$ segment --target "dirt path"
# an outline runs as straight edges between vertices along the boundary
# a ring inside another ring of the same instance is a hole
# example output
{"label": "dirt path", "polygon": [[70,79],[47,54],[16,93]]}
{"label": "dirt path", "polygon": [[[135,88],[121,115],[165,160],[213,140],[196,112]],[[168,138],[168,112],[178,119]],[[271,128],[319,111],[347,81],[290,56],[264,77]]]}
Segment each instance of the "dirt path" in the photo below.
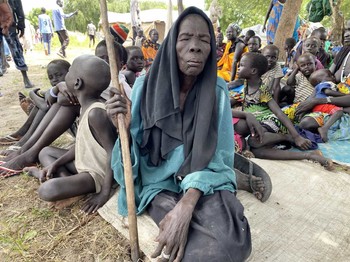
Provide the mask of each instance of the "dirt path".
{"label": "dirt path", "polygon": [[[79,209],[81,202],[69,208],[62,210],[51,209],[48,204],[38,199],[37,194],[38,182],[32,178],[25,175],[0,180],[0,261],[129,261],[128,248],[128,241],[121,237],[114,228],[98,215],[92,216],[85,216]],[[16,70],[12,62],[11,67],[5,75],[0,78],[0,91],[2,95],[0,99],[0,136],[10,134],[18,129],[24,122],[27,117],[19,106],[17,93],[20,91],[27,95],[29,91],[24,89],[20,72]],[[26,60],[29,67],[29,77],[37,88],[46,89],[50,86],[46,74],[46,66],[49,61],[58,57],[47,58],[40,52],[33,52],[26,55]],[[69,49],[68,55],[73,57],[83,53],[92,53],[92,50],[85,49],[73,50]],[[6,148],[0,147],[0,151]],[[66,140],[61,139],[62,143]]]}

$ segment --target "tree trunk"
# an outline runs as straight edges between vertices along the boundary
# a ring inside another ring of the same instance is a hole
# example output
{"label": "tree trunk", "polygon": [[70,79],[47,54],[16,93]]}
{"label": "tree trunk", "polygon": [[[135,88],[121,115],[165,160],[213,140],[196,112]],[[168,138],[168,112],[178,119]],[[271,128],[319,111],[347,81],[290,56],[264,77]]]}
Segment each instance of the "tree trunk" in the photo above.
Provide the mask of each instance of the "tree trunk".
{"label": "tree trunk", "polygon": [[341,7],[342,0],[338,0],[334,3],[335,2],[331,1],[332,11],[333,12],[332,17],[332,40],[334,43],[334,45],[341,45],[342,43],[343,38],[344,18],[340,10],[340,5]]}
{"label": "tree trunk", "polygon": [[184,10],[183,1],[181,0],[177,0],[178,12],[179,16]]}
{"label": "tree trunk", "polygon": [[296,21],[301,7],[302,1],[303,0],[290,0],[285,3],[284,6],[277,30],[274,43],[279,49],[280,50],[279,61],[285,61],[285,57],[286,55],[284,51],[284,47],[285,39],[288,38],[292,37]]}

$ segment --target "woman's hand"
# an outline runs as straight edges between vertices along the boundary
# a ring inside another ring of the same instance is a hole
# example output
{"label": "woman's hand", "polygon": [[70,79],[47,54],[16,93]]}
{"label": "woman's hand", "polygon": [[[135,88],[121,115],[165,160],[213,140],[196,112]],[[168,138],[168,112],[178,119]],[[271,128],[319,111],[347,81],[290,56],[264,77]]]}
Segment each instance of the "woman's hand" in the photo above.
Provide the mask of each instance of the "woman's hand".
{"label": "woman's hand", "polygon": [[56,85],[56,86],[61,94],[64,95],[72,105],[79,105],[79,102],[75,94],[70,91],[67,86],[65,82],[61,82]]}
{"label": "woman's hand", "polygon": [[95,194],[93,194],[90,196],[88,198],[85,202],[81,210],[88,214],[92,214],[94,213],[108,201],[109,197],[109,192],[106,194],[102,192]]}
{"label": "woman's hand", "polygon": [[259,123],[253,114],[247,114],[246,118],[246,122],[250,131],[252,137],[253,137],[258,141],[261,143],[262,143],[264,130],[260,123]]}
{"label": "woman's hand", "polygon": [[131,121],[131,101],[124,95],[120,93],[117,89],[112,87],[110,90],[110,97],[112,97],[105,102],[106,106],[107,113],[116,128],[118,128],[117,120],[117,116],[120,112],[121,113],[125,115],[125,125],[127,129],[128,130],[129,130]]}
{"label": "woman's hand", "polygon": [[295,144],[299,149],[304,150],[308,150],[312,145],[311,141],[307,139],[306,139],[299,135],[295,138],[294,139]]}
{"label": "woman's hand", "polygon": [[[182,257],[183,257],[188,235],[189,227],[193,212],[193,208],[189,206],[184,206],[180,201],[162,220],[159,225],[159,234],[155,241],[159,242],[156,250],[150,257],[155,258],[163,254],[170,255],[170,258],[164,261],[181,261]],[[166,258],[162,257],[159,261],[162,261]]]}
{"label": "woman's hand", "polygon": [[159,243],[155,251],[150,257],[155,258],[162,254],[162,257],[157,261],[171,261],[180,262],[183,258],[187,240],[189,228],[192,217],[193,212],[196,205],[199,199],[202,194],[199,190],[190,188],[183,197],[169,213],[162,220],[159,225],[159,234],[155,241],[159,242]]}

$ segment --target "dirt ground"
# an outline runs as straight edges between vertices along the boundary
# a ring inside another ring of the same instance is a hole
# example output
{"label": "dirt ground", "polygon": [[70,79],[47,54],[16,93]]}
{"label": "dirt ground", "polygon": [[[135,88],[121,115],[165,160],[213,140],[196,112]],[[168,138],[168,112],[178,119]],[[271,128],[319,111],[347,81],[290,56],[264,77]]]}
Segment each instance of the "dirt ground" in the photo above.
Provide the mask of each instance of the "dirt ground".
{"label": "dirt ground", "polygon": [[[48,204],[40,200],[37,196],[37,190],[39,186],[39,182],[24,174],[6,179],[0,179],[0,261],[129,261],[128,241],[117,233],[115,229],[98,215],[87,216],[80,211],[81,201],[69,208],[61,210],[51,209]],[[0,136],[10,134],[19,128],[24,122],[27,117],[20,107],[17,93],[20,91],[27,95],[29,90],[24,89],[20,72],[10,62],[11,67],[5,75],[0,78],[0,91],[2,95],[0,99]],[[26,54],[26,60],[29,67],[29,77],[37,88],[46,89],[50,86],[46,73],[46,65],[50,60],[60,58],[55,55],[48,57],[44,56],[43,52],[34,51]],[[68,49],[68,57],[70,62],[79,54],[94,52],[88,49]],[[63,146],[70,141],[69,134],[64,134],[57,143]],[[0,147],[1,151],[7,147]]]}

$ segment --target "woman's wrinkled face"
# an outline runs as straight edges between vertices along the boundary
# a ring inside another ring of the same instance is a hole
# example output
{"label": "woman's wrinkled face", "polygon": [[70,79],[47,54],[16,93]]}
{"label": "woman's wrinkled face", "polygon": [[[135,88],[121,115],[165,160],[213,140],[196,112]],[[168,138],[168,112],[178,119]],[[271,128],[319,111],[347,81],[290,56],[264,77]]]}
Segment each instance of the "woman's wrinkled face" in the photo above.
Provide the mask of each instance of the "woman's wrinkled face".
{"label": "woman's wrinkled face", "polygon": [[211,38],[208,25],[205,20],[201,16],[197,15],[189,15],[184,18],[180,25],[176,45],[177,58],[179,70],[186,76],[198,76],[202,72],[207,61],[209,55],[211,51],[211,46],[210,44]]}

